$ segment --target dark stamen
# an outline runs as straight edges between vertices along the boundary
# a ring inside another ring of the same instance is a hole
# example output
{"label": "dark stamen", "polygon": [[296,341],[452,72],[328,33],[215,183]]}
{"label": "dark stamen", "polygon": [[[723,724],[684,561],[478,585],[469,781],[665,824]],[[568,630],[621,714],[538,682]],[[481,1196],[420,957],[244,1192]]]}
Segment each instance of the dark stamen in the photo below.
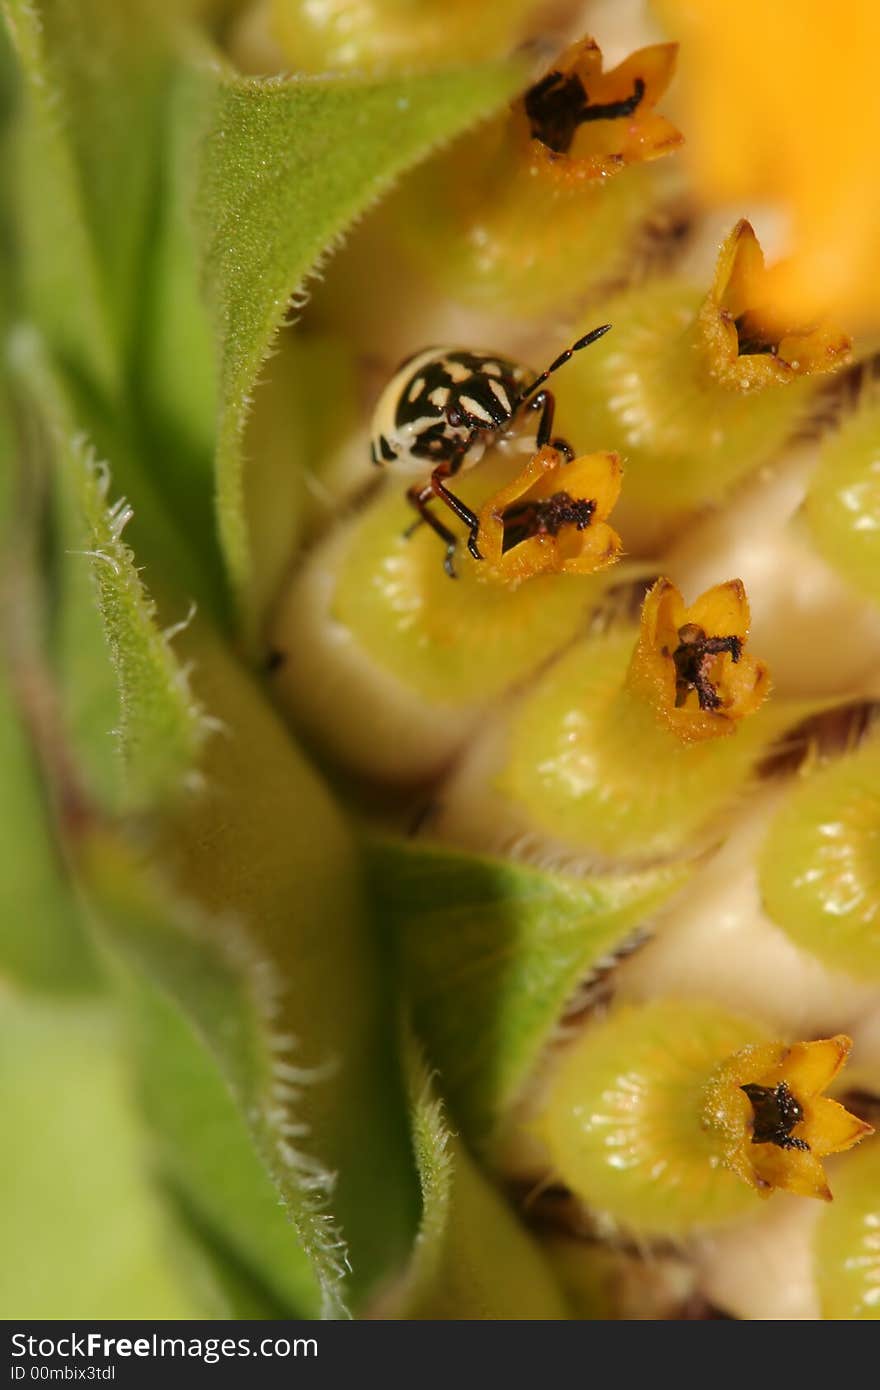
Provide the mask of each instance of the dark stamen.
{"label": "dark stamen", "polygon": [[503,550],[507,551],[524,540],[537,535],[557,535],[564,526],[574,526],[577,531],[583,531],[590,525],[596,506],[595,499],[574,499],[566,491],[560,491],[545,499],[517,503],[505,510],[503,518],[504,526]]}
{"label": "dark stamen", "polygon": [[772,1088],[751,1083],[739,1087],[750,1099],[754,1115],[752,1143],[771,1143],[783,1149],[809,1151],[809,1144],[802,1139],[791,1136],[791,1131],[803,1118],[803,1109],[784,1081]]}
{"label": "dark stamen", "polygon": [[538,140],[555,153],[564,154],[569,152],[578,126],[586,122],[627,117],[637,109],[644,97],[645,83],[640,77],[635,79],[633,92],[630,97],[614,102],[591,105],[581,79],[574,73],[565,74],[554,70],[530,89],[524,99],[525,110],[530,122],[532,137]]}
{"label": "dark stamen", "polygon": [[690,623],[677,630],[680,644],[672,654],[676,670],[676,707],[682,706],[691,690],[696,691],[700,709],[714,711],[721,707],[722,701],[707,674],[712,658],[720,653],[729,653],[734,663],[738,662],[742,653],[742,639],[737,636],[717,637],[708,637],[699,625]]}

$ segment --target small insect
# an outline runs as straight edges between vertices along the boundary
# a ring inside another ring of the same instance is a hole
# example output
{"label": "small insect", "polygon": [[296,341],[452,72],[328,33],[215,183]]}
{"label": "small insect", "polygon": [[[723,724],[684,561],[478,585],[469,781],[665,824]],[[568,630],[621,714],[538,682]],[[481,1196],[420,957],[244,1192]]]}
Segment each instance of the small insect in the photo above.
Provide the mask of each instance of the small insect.
{"label": "small insect", "polygon": [[555,401],[543,383],[577,352],[598,340],[612,327],[608,323],[591,331],[563,352],[540,374],[496,354],[444,348],[428,348],[405,361],[382,393],[374,414],[371,453],[373,464],[406,473],[431,471],[427,481],[414,483],[407,491],[407,499],[419,514],[414,527],[425,521],[446,544],[445,570],[453,578],[457,536],[430,509],[430,503],[438,499],[468,528],[467,549],[476,560],[480,560],[478,516],[447,487],[447,480],[477,463],[488,445],[511,434],[519,413],[537,411],[536,449],[550,443],[571,460],[575,453],[566,441],[552,436]]}

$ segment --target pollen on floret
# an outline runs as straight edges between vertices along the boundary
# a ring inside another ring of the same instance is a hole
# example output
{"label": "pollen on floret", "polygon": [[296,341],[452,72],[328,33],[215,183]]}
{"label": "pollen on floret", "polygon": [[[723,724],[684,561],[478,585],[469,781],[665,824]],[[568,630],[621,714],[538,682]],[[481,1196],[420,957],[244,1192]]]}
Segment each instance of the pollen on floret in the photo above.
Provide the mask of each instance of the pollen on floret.
{"label": "pollen on floret", "polygon": [[873,1132],[872,1127],[823,1094],[845,1063],[852,1047],[851,1039],[842,1034],[828,1039],[807,1042],[755,1044],[731,1056],[717,1071],[708,1092],[707,1123],[726,1137],[725,1164],[764,1197],[779,1189],[828,1201],[832,1196],[821,1161],[830,1154],[846,1151]]}
{"label": "pollen on floret", "polygon": [[621,539],[606,521],[620,494],[622,470],[618,454],[598,453],[569,460],[560,450],[546,445],[536,452],[517,476],[488,499],[480,510],[480,542],[485,562],[482,572],[488,580],[520,581],[544,574],[589,574],[609,567],[621,554]]}
{"label": "pollen on floret", "polygon": [[743,582],[735,580],[711,587],[688,608],[678,588],[664,577],[655,584],[643,602],[638,638],[627,678],[629,688],[649,702],[659,722],[686,743],[732,734],[739,723],[762,705],[771,688],[767,666],[745,652],[751,614]]}
{"label": "pollen on floret", "polygon": [[721,383],[743,390],[756,390],[768,385],[786,383],[794,378],[832,372],[845,365],[851,359],[852,339],[847,333],[821,321],[796,321],[789,315],[782,315],[776,305],[773,285],[784,267],[766,268],[762,248],[749,221],[741,219],[721,246],[714,281],[697,318],[711,374]]}

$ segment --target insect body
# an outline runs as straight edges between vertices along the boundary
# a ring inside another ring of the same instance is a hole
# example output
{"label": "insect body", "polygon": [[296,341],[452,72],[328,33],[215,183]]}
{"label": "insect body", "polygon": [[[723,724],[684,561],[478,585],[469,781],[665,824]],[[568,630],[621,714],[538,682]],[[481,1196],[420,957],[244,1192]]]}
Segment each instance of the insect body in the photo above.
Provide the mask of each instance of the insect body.
{"label": "insect body", "polygon": [[405,362],[382,393],[374,415],[371,455],[374,464],[410,474],[430,472],[428,480],[411,485],[406,496],[418,513],[444,541],[446,548],[445,569],[454,578],[453,560],[457,542],[455,535],[428,507],[436,499],[448,507],[468,528],[468,549],[476,560],[482,559],[478,544],[479,522],[476,514],[446,487],[446,480],[477,463],[486,446],[512,431],[517,416],[524,411],[538,412],[537,449],[551,442],[571,459],[574,450],[563,440],[551,439],[555,401],[543,383],[576,352],[608,332],[610,325],[603,325],[581,338],[539,374],[498,355],[454,349],[432,348],[423,351]]}

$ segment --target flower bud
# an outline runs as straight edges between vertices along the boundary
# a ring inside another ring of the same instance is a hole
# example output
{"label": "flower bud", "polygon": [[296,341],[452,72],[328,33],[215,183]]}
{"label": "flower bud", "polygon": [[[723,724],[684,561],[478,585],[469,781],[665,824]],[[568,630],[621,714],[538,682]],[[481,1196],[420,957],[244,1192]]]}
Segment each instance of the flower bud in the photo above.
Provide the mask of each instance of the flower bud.
{"label": "flower bud", "polygon": [[807,772],[769,829],[760,857],[761,890],[768,914],[796,945],[817,957],[827,966],[867,980],[880,981],[880,740],[875,736],[855,753]]}
{"label": "flower bud", "polygon": [[678,1237],[723,1224],[747,1213],[755,1196],[768,1196],[777,1189],[830,1199],[821,1160],[830,1153],[849,1148],[872,1130],[822,1093],[845,1061],[851,1042],[843,1037],[791,1045],[762,1040],[760,1026],[702,1003],[668,1000],[638,1008],[622,1008],[587,1030],[564,1052],[552,1074],[534,1128],[547,1149],[550,1171],[591,1209],[637,1235]]}
{"label": "flower bud", "polygon": [[597,312],[615,326],[607,352],[574,360],[555,385],[559,411],[581,446],[617,449],[625,462],[627,486],[619,514],[621,531],[630,549],[656,547],[682,515],[723,499],[734,483],[776,454],[804,414],[821,374],[837,370],[848,360],[851,344],[846,335],[820,325],[808,328],[771,321],[764,308],[763,257],[749,223],[740,222],[722,246],[714,282],[703,298],[690,284],[670,278],[656,279],[602,303]]}
{"label": "flower bud", "polygon": [[[658,633],[658,601],[664,596],[661,615],[665,624],[673,586],[663,580],[644,601],[641,627],[635,632],[629,625],[580,639],[550,665],[510,709],[505,721],[496,721],[470,753],[443,794],[439,828],[444,836],[495,852],[514,847],[590,866],[633,865],[700,849],[711,838],[713,824],[740,793],[764,747],[794,716],[783,708],[759,709],[769,686],[766,668],[744,653],[747,612],[744,595],[736,582],[709,592],[688,611],[678,594],[676,611],[686,636],[675,625]],[[689,612],[701,621],[688,624]]]}
{"label": "flower bud", "polygon": [[468,135],[415,173],[397,210],[400,241],[431,278],[458,301],[525,317],[540,315],[621,272],[635,232],[656,203],[662,185],[646,166],[679,146],[682,135],[655,109],[672,77],[678,46],[661,43],[638,50],[613,70],[603,71],[601,51],[588,37],[571,46],[503,117]]}
{"label": "flower bud", "polygon": [[865,392],[859,406],[823,444],[817,469],[810,480],[806,502],[806,518],[814,544],[828,562],[854,590],[880,605],[880,390],[875,384]]}

